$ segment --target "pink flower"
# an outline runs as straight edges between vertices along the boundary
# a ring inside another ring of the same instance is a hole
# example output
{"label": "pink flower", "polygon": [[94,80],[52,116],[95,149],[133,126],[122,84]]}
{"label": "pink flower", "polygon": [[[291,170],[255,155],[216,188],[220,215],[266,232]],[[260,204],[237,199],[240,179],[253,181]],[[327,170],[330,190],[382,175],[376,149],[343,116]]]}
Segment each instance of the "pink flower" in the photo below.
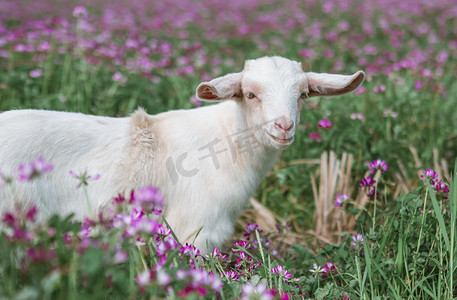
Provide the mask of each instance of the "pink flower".
{"label": "pink flower", "polygon": [[38,210],[36,206],[34,204],[26,213],[26,219],[31,222],[35,222],[36,216],[38,212]]}
{"label": "pink flower", "polygon": [[86,8],[83,6],[76,6],[73,10],[72,15],[77,18],[82,17],[87,17],[88,15]]}
{"label": "pink flower", "polygon": [[34,78],[41,77],[42,75],[42,71],[39,69],[34,69],[36,70],[32,70],[29,74],[30,77]]}
{"label": "pink flower", "polygon": [[171,281],[171,276],[162,269],[160,269],[157,271],[156,278],[159,285],[164,286],[168,285]]}
{"label": "pink flower", "polygon": [[150,270],[145,270],[136,277],[136,281],[139,285],[144,286],[148,285],[151,282],[152,278],[152,274]]}
{"label": "pink flower", "polygon": [[305,58],[313,58],[315,54],[314,50],[310,49],[304,49],[300,51],[300,55],[304,57]]}
{"label": "pink flower", "polygon": [[362,86],[363,87],[359,87],[354,93],[356,96],[360,96],[359,95],[364,93],[366,92],[366,88]]}
{"label": "pink flower", "polygon": [[190,98],[190,102],[194,104],[196,107],[200,107],[202,105],[202,101],[201,101],[195,96],[191,96]]}
{"label": "pink flower", "polygon": [[320,142],[322,141],[322,137],[319,133],[313,132],[311,134],[310,132],[309,138],[316,141],[316,142]]}
{"label": "pink flower", "polygon": [[356,248],[360,247],[363,243],[363,235],[359,233],[359,234],[356,235],[358,236],[352,235],[352,240],[353,240],[351,244],[352,246]]}
{"label": "pink flower", "polygon": [[128,256],[128,254],[126,252],[122,251],[116,251],[116,252],[114,256],[114,263],[121,263],[127,260]]}
{"label": "pink flower", "polygon": [[281,265],[279,265],[271,269],[271,273],[275,274],[279,274],[283,276],[285,278],[290,279],[292,277],[290,273]]}
{"label": "pink flower", "polygon": [[417,80],[415,84],[415,88],[418,93],[421,89],[422,87],[422,82],[421,80]]}
{"label": "pink flower", "polygon": [[341,195],[343,194],[338,194],[338,195],[335,199],[335,207],[341,206],[344,201],[348,199],[349,199],[349,196],[347,194]]}
{"label": "pink flower", "polygon": [[330,273],[336,274],[338,266],[333,264],[334,263],[328,262],[327,263],[323,265],[324,272],[323,273],[322,277],[327,277],[329,274]]}
{"label": "pink flower", "polygon": [[153,187],[146,187],[138,190],[134,195],[134,204],[139,206],[147,212],[150,211],[156,214],[160,214],[164,203],[164,198],[162,194],[161,194],[159,190]]}
{"label": "pink flower", "polygon": [[350,116],[351,119],[353,120],[360,119],[358,120],[363,120],[363,114],[361,113],[352,113]]}
{"label": "pink flower", "polygon": [[189,245],[187,242],[186,245],[181,247],[180,252],[181,253],[188,256],[196,256],[200,254],[200,251],[193,245]]}
{"label": "pink flower", "polygon": [[18,169],[18,179],[19,181],[23,181],[30,180],[42,174],[50,171],[53,169],[53,165],[49,163],[46,162],[42,157],[38,157],[38,158],[31,162],[27,164],[21,164]]}
{"label": "pink flower", "polygon": [[332,127],[332,123],[329,120],[323,119],[319,121],[317,126],[320,130],[320,128],[328,129]]}
{"label": "pink flower", "polygon": [[320,266],[316,264],[313,264],[313,268],[308,270],[312,273],[313,273],[315,278],[319,276],[319,274],[320,274],[324,272],[324,269]]}
{"label": "pink flower", "polygon": [[127,82],[127,78],[123,76],[120,72],[115,72],[112,77],[112,80],[116,82],[118,82],[122,84],[125,84]]}
{"label": "pink flower", "polygon": [[236,271],[226,271],[225,273],[225,277],[230,280],[233,281],[237,281],[239,279],[238,275]]}
{"label": "pink flower", "polygon": [[382,171],[381,172],[381,174],[387,171],[388,167],[384,160],[378,159],[369,164],[370,172],[372,174],[373,174],[378,170]]}
{"label": "pink flower", "polygon": [[361,187],[371,187],[377,182],[374,179],[369,176],[366,176],[368,177],[362,179],[360,184],[358,185]]}
{"label": "pink flower", "polygon": [[72,177],[76,178],[79,182],[78,186],[77,184],[77,188],[78,188],[82,186],[87,186],[89,182],[89,181],[94,180],[94,181],[99,179],[101,175],[97,174],[93,176],[87,174],[87,171],[84,171],[84,172],[80,174],[76,174],[76,173],[70,170],[69,173]]}

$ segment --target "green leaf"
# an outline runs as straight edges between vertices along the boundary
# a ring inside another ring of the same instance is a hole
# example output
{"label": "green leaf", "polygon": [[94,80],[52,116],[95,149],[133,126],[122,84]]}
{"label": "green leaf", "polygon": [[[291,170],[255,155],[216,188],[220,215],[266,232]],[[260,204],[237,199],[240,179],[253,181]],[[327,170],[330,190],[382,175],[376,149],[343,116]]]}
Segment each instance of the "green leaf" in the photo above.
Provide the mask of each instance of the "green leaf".
{"label": "green leaf", "polygon": [[86,250],[84,254],[80,260],[80,266],[81,270],[82,270],[89,273],[89,274],[93,275],[99,270],[102,263],[104,254],[101,249],[97,248],[90,248]]}

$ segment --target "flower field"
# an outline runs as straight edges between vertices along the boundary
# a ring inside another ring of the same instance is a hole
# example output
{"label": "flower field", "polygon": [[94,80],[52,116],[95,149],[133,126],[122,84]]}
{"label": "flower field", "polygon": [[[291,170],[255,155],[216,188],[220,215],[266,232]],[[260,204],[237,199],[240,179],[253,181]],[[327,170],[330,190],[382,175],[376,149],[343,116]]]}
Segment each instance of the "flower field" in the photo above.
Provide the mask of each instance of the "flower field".
{"label": "flower field", "polygon": [[[368,77],[355,93],[333,98],[314,98],[305,102],[294,142],[282,155],[253,196],[257,201],[239,221],[236,234],[226,247],[205,255],[191,245],[179,243],[170,227],[156,221],[166,200],[155,187],[146,187],[113,199],[113,213],[74,222],[71,218],[54,216],[43,225],[36,225],[37,207],[19,207],[1,217],[0,236],[0,299],[286,299],[454,299],[457,295],[457,184],[455,180],[457,149],[457,3],[453,0],[367,0],[285,0],[210,0],[130,1],[0,0],[0,111],[24,108],[49,109],[112,116],[127,116],[140,105],[150,114],[205,105],[195,97],[195,89],[200,82],[243,69],[244,60],[270,55],[278,55],[301,62],[305,71],[351,74],[362,68]],[[0,188],[22,184],[53,170],[52,162],[38,157],[33,161],[24,161],[15,174],[7,174],[0,164]],[[86,189],[103,174],[75,174],[75,189]],[[259,208],[271,216],[268,220],[259,218]]]}

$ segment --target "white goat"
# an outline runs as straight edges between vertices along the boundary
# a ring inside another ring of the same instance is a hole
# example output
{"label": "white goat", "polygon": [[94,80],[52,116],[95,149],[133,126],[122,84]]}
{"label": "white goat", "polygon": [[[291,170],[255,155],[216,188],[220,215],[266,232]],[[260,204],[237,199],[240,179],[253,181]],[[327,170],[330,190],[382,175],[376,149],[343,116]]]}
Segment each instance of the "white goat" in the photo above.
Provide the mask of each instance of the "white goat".
{"label": "white goat", "polygon": [[191,242],[201,228],[194,245],[205,252],[221,245],[232,232],[234,222],[257,187],[275,161],[279,151],[292,144],[304,100],[309,97],[340,95],[354,90],[363,82],[365,74],[361,71],[351,75],[338,75],[303,72],[300,63],[279,57],[266,57],[246,62],[243,72],[231,74],[200,84],[197,89],[198,99],[223,103],[189,110],[170,111],[155,115],[147,115],[141,108],[127,118],[112,118],[62,112],[31,110],[8,111],[0,114],[0,172],[12,174],[19,164],[40,156],[54,165],[54,170],[34,182],[16,184],[13,191],[6,187],[0,188],[0,213],[12,208],[14,201],[37,205],[42,215],[75,213],[77,219],[89,214],[83,190],[75,188],[77,181],[68,173],[88,170],[88,174],[101,174],[100,179],[88,184],[88,193],[92,208],[99,210],[109,205],[113,197],[120,193],[127,193],[132,189],[152,185],[158,187],[165,197],[164,215],[181,242]]}

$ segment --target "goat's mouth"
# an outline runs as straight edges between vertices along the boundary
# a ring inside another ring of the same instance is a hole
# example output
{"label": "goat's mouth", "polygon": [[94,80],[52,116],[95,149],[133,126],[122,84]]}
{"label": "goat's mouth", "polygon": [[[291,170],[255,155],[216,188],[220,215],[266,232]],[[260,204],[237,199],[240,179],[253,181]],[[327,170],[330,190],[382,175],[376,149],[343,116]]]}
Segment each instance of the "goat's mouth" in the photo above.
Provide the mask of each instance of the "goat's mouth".
{"label": "goat's mouth", "polygon": [[294,139],[293,135],[291,138],[284,139],[280,138],[279,138],[267,132],[266,132],[274,141],[282,145],[288,145],[292,143]]}

